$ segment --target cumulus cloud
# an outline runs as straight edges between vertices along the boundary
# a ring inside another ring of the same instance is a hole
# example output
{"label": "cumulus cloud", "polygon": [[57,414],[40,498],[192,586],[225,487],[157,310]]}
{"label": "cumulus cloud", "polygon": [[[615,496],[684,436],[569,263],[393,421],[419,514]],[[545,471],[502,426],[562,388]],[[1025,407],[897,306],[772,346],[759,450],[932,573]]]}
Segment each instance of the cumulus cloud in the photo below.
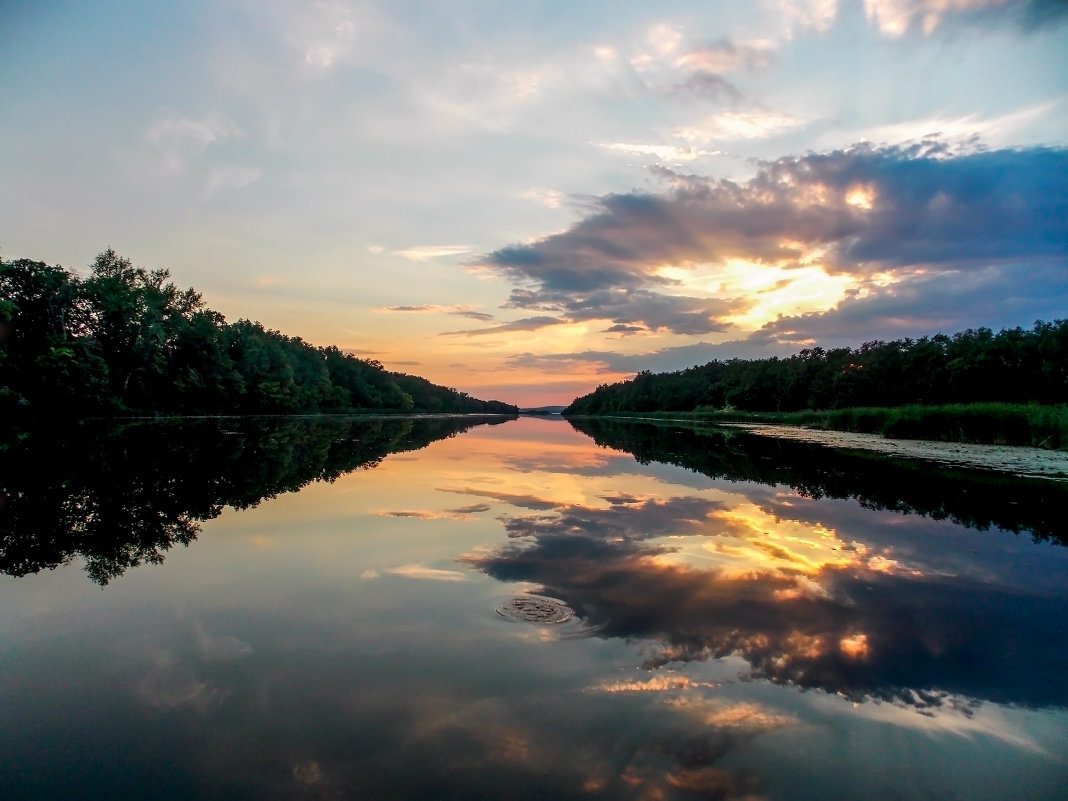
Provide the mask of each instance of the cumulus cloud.
{"label": "cumulus cloud", "polygon": [[[506,247],[483,256],[477,263],[515,282],[508,307],[551,313],[566,321],[609,320],[615,325],[644,327],[691,335],[730,330],[730,318],[751,305],[746,297],[700,297],[675,276],[737,260],[753,266],[787,269],[816,264],[827,273],[849,276],[860,285],[880,275],[884,284],[904,283],[896,289],[874,289],[866,303],[900,307],[904,302],[922,302],[923,290],[938,289],[945,300],[950,295],[975,302],[1000,296],[967,291],[969,282],[979,281],[995,288],[1027,274],[1026,291],[1033,300],[1065,284],[1068,261],[1068,150],[1045,148],[956,153],[937,141],[895,146],[858,145],[847,149],[784,158],[762,164],[755,177],[743,183],[656,170],[668,184],[667,192],[610,194],[593,200],[594,212],[568,229],[532,243]],[[857,307],[865,297],[853,296],[842,301],[839,315]],[[539,327],[554,318],[538,317]]]}

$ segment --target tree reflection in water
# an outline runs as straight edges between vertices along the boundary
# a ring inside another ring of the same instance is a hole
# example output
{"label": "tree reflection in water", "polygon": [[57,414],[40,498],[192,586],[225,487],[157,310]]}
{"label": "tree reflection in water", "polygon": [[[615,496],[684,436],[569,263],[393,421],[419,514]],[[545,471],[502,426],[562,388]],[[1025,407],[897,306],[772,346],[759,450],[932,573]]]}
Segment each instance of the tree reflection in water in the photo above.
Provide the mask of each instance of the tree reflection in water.
{"label": "tree reflection in water", "polygon": [[503,417],[445,416],[428,417],[352,418],[348,417],[180,419],[160,422],[94,423],[38,430],[0,453],[0,571],[16,577],[55,567],[81,556],[91,579],[102,586],[140,563],[161,563],[167,550],[178,544],[187,545],[197,537],[202,522],[216,517],[227,507],[242,509],[316,481],[330,482],[353,470],[374,468],[390,453],[417,449],[480,424],[502,422]]}

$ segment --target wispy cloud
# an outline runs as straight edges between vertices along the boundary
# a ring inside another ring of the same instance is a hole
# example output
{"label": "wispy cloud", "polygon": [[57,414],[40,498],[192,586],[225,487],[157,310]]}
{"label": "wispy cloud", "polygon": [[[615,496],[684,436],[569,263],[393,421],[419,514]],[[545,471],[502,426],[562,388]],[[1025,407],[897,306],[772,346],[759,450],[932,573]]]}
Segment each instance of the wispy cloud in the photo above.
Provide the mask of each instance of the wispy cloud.
{"label": "wispy cloud", "polygon": [[696,125],[676,129],[672,133],[676,139],[689,142],[701,142],[735,140],[747,140],[767,138],[804,125],[806,120],[778,111],[757,109],[745,111],[725,111],[707,117]]}
{"label": "wispy cloud", "polygon": [[425,246],[417,246],[400,250],[389,251],[393,254],[413,261],[423,262],[436,258],[463,254],[470,252],[471,248],[466,245],[427,245]]}
{"label": "wispy cloud", "polygon": [[146,136],[162,158],[166,170],[173,174],[181,173],[189,161],[199,156],[210,146],[225,139],[241,135],[241,130],[232,122],[224,118],[213,115],[198,119],[175,114],[171,114],[151,124]]}
{"label": "wispy cloud", "polygon": [[221,190],[243,188],[258,180],[262,175],[262,170],[256,167],[236,164],[227,164],[214,167],[209,171],[205,186],[205,197],[210,198]]}
{"label": "wispy cloud", "polygon": [[468,306],[446,306],[435,304],[424,304],[420,305],[398,305],[383,307],[380,311],[415,313],[442,313],[451,315],[460,316],[482,322],[487,322],[495,319],[492,314],[475,310]]}
{"label": "wispy cloud", "polygon": [[720,75],[742,70],[753,70],[765,68],[771,63],[774,50],[770,42],[761,42],[755,45],[748,43],[737,43],[725,38],[716,42],[689,52],[677,58],[674,62],[674,66],[697,74],[713,74]]}
{"label": "wispy cloud", "polygon": [[614,143],[601,143],[600,147],[610,151],[620,152],[629,155],[651,155],[664,162],[675,163],[689,162],[704,157],[723,155],[725,151],[717,150],[706,150],[701,148],[666,144]]}
{"label": "wispy cloud", "polygon": [[460,582],[468,580],[463,572],[428,567],[420,564],[412,563],[384,570],[388,574],[410,579],[451,582]]}
{"label": "wispy cloud", "polygon": [[515,332],[534,331],[548,327],[562,324],[567,321],[554,317],[540,316],[520,319],[486,328],[443,332],[442,336],[455,336],[459,335],[471,337]]}

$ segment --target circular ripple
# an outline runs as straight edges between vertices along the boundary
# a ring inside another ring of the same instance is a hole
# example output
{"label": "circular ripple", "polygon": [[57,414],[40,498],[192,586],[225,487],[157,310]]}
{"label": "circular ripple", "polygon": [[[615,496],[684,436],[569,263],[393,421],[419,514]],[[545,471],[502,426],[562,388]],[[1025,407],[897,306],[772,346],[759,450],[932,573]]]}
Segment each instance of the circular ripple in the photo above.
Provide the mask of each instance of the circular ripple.
{"label": "circular ripple", "polygon": [[538,624],[558,624],[567,622],[574,617],[574,611],[569,607],[560,601],[547,597],[527,595],[513,597],[497,608],[497,614],[508,619]]}

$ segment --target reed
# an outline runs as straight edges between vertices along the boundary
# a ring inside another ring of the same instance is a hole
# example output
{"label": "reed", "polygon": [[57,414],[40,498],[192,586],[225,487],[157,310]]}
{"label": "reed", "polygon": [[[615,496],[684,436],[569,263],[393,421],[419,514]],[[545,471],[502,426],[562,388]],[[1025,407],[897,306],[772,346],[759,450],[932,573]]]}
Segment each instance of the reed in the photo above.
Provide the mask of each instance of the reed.
{"label": "reed", "polygon": [[793,425],[819,429],[876,434],[891,438],[917,439],[984,444],[1020,445],[1056,450],[1068,450],[1068,405],[990,403],[936,405],[932,406],[870,407],[776,413],[755,412],[699,407],[694,412],[660,412],[620,414],[629,417]]}

